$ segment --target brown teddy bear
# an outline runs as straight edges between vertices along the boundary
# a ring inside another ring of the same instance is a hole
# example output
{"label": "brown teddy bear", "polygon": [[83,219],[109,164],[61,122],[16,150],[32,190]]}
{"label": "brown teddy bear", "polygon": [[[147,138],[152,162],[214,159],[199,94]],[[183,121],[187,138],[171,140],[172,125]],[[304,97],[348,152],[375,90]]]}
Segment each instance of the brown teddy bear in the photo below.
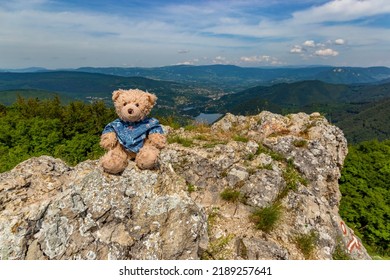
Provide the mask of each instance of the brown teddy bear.
{"label": "brown teddy bear", "polygon": [[104,129],[101,138],[100,145],[108,152],[101,158],[101,165],[106,172],[113,174],[117,174],[123,171],[128,164],[128,159],[134,159],[138,167],[142,169],[152,169],[156,166],[157,160],[160,150],[164,148],[166,144],[166,138],[162,128],[157,119],[147,117],[156,102],[157,98],[154,94],[148,93],[138,89],[134,89],[126,90],[120,89],[113,92],[112,97],[115,107],[116,112],[119,118],[108,124]]}

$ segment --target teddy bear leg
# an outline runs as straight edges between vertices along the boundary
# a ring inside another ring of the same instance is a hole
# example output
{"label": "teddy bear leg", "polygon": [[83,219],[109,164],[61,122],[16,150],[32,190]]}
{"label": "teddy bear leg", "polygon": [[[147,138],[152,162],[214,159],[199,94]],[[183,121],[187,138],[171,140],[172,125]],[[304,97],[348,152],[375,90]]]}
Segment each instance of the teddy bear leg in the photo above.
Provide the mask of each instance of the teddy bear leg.
{"label": "teddy bear leg", "polygon": [[115,148],[109,151],[103,156],[101,160],[101,164],[105,172],[113,174],[117,174],[121,172],[127,167],[128,163],[128,156],[127,154],[119,144]]}
{"label": "teddy bear leg", "polygon": [[159,151],[156,147],[148,145],[147,145],[142,148],[141,149],[137,155],[135,161],[137,165],[140,169],[152,169],[156,166],[159,153]]}

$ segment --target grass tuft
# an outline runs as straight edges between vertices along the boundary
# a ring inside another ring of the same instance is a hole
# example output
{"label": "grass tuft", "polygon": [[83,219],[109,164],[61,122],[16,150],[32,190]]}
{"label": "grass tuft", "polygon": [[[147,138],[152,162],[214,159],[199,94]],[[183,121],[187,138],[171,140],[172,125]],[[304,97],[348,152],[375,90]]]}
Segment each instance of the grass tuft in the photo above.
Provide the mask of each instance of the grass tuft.
{"label": "grass tuft", "polygon": [[282,215],[282,208],[280,204],[276,203],[269,206],[259,209],[259,208],[254,211],[250,217],[250,218],[255,224],[257,229],[259,229],[267,233],[268,233],[274,229],[279,221]]}
{"label": "grass tuft", "polygon": [[168,136],[168,138],[167,140],[169,144],[173,143],[177,143],[180,144],[185,147],[191,147],[193,144],[193,140],[188,138],[186,138],[176,135],[172,136]]}
{"label": "grass tuft", "polygon": [[309,232],[311,233],[306,234],[302,234],[298,235],[295,239],[295,242],[298,248],[302,253],[304,255],[305,259],[309,259],[313,258],[313,256],[314,250],[318,241],[318,235],[319,234],[314,231]]}
{"label": "grass tuft", "polygon": [[294,140],[292,144],[296,147],[306,148],[308,146],[308,142],[306,140],[302,139],[303,140]]}
{"label": "grass tuft", "polygon": [[241,194],[239,193],[241,192],[228,188],[227,188],[220,193],[220,197],[224,200],[231,202],[235,202],[239,200]]}

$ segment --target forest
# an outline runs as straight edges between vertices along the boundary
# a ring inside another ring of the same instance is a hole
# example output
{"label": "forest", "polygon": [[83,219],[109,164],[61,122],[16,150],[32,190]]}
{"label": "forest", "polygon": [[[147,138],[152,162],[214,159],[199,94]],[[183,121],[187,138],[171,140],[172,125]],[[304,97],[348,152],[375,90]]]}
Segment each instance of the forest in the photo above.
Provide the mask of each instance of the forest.
{"label": "forest", "polygon": [[97,159],[103,154],[103,150],[99,146],[99,141],[101,132],[105,125],[117,117],[112,107],[108,109],[103,102],[97,102],[90,104],[79,101],[72,102],[67,105],[61,105],[60,98],[46,99],[41,101],[36,98],[26,99],[19,97],[13,105],[9,106],[0,105],[0,173],[9,170],[22,161],[34,156],[49,155],[62,159],[72,166],[87,159]]}
{"label": "forest", "polygon": [[[33,156],[48,155],[63,159],[67,164],[74,165],[88,159],[98,159],[104,152],[99,146],[99,140],[101,132],[105,125],[116,118],[116,114],[113,108],[107,106],[101,101],[90,103],[75,100],[63,106],[59,97],[41,100],[34,98],[27,99],[19,96],[14,104],[7,106],[0,104],[0,173],[11,169],[19,163]],[[340,211],[341,216],[361,239],[371,255],[389,258],[390,254],[390,216],[390,140],[378,141],[374,139],[349,146],[349,153],[346,159],[340,180],[340,189],[343,195],[341,200]],[[160,118],[164,124],[164,118]]]}

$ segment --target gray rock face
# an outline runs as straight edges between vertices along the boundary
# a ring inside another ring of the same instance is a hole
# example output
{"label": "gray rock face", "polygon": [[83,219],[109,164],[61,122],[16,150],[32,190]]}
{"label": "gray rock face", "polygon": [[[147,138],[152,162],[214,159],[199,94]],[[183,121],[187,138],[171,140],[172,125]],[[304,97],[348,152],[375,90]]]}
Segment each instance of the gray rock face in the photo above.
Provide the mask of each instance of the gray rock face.
{"label": "gray rock face", "polygon": [[[0,174],[0,259],[232,259],[335,259],[342,255],[352,259],[366,259],[370,258],[361,242],[337,214],[341,195],[338,186],[340,171],[347,152],[347,144],[341,130],[331,125],[318,114],[307,115],[302,113],[284,117],[266,111],[256,116],[246,117],[228,114],[209,129],[189,130],[169,130],[169,135],[193,139],[192,147],[184,147],[177,143],[172,143],[161,152],[159,170],[139,170],[132,161],[126,170],[119,176],[104,174],[97,161],[87,161],[71,168],[60,160],[45,156],[28,160],[20,164],[11,171]],[[253,212],[277,205],[281,216],[269,231],[256,226]],[[303,250],[301,244],[303,239],[311,243],[310,252]]]}
{"label": "gray rock face", "polygon": [[[167,170],[161,174],[151,171],[139,171],[133,164],[120,176],[109,175],[102,172],[96,161],[87,161],[72,169],[66,166],[59,160],[48,157],[32,158],[21,164],[10,172],[1,174],[1,196],[3,208],[0,218],[0,243],[2,259],[197,259],[202,246],[207,246],[206,217],[204,210],[193,202],[187,195],[183,187],[183,180]],[[49,190],[44,181],[51,185]],[[16,198],[20,197],[21,203]]]}

